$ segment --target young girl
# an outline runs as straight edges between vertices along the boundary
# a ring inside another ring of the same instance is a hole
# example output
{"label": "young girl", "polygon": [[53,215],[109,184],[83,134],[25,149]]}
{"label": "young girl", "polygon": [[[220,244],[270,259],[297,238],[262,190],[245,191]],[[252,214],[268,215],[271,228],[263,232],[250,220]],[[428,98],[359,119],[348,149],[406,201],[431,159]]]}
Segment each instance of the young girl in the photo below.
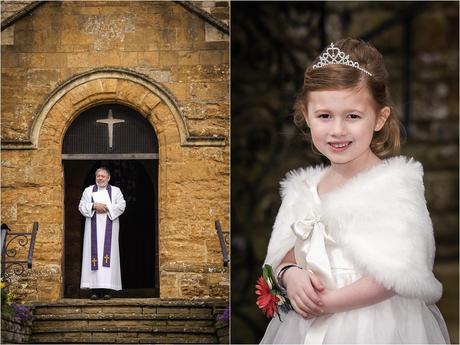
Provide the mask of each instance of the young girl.
{"label": "young girl", "polygon": [[330,166],[317,166],[290,172],[281,183],[282,203],[274,225],[265,262],[274,268],[279,283],[285,287],[294,310],[272,319],[261,342],[301,344],[308,343],[449,343],[449,337],[442,315],[434,304],[442,295],[442,286],[432,273],[435,248],[432,225],[424,198],[423,171],[420,163],[402,156],[387,158],[398,153],[400,142],[400,128],[394,109],[390,104],[387,82],[387,73],[381,54],[369,44],[353,39],[344,39],[330,45],[305,73],[304,84],[295,106],[295,118],[298,123],[304,121],[309,128],[315,148],[330,160]]}

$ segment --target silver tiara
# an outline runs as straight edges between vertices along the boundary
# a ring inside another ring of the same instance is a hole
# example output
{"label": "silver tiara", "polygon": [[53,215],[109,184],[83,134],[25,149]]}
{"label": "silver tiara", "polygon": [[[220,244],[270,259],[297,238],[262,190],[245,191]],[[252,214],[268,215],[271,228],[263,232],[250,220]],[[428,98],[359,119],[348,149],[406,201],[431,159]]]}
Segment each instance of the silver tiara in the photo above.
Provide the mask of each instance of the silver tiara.
{"label": "silver tiara", "polygon": [[373,76],[370,72],[360,67],[358,62],[355,62],[350,59],[348,54],[347,55],[337,47],[336,48],[332,42],[329,47],[319,56],[320,61],[312,66],[313,69],[321,68],[322,67],[333,64],[340,64],[350,66],[360,70],[370,76]]}

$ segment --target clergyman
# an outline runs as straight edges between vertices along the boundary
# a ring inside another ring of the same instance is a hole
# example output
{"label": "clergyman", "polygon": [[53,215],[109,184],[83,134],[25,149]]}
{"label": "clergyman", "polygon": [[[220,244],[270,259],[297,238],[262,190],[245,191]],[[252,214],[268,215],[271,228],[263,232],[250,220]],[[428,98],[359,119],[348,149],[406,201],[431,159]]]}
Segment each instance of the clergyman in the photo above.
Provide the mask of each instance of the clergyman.
{"label": "clergyman", "polygon": [[119,248],[119,217],[124,212],[126,205],[122,192],[118,187],[109,184],[110,178],[110,173],[108,169],[104,167],[100,167],[95,174],[95,184],[85,188],[79,204],[79,210],[85,218],[85,227],[83,245],[81,281],[80,287],[83,289],[91,289],[90,299],[110,299],[112,290],[122,290]]}

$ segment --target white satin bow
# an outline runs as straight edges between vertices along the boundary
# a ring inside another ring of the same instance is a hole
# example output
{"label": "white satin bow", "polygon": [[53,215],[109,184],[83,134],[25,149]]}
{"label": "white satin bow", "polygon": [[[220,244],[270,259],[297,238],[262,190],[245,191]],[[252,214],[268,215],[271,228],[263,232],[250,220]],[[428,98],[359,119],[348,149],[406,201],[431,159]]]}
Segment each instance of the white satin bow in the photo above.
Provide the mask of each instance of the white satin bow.
{"label": "white satin bow", "polygon": [[319,275],[326,285],[327,288],[334,288],[335,282],[332,276],[330,264],[325,245],[326,242],[336,243],[326,232],[324,224],[321,222],[321,218],[313,212],[303,220],[298,220],[291,225],[291,229],[298,238],[303,241],[300,247],[300,252],[306,260],[308,268],[312,270]]}

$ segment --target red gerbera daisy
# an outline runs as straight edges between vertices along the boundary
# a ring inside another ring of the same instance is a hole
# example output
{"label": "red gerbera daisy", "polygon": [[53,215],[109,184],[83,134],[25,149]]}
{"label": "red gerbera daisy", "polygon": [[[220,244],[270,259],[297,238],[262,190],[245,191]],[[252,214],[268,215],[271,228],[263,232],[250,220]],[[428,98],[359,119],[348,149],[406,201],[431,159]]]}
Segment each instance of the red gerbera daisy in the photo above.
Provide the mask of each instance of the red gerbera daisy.
{"label": "red gerbera daisy", "polygon": [[268,318],[272,318],[274,314],[278,312],[277,302],[279,301],[279,298],[275,295],[270,294],[271,288],[265,281],[261,275],[257,281],[255,294],[259,295],[256,302],[258,306],[265,314]]}

